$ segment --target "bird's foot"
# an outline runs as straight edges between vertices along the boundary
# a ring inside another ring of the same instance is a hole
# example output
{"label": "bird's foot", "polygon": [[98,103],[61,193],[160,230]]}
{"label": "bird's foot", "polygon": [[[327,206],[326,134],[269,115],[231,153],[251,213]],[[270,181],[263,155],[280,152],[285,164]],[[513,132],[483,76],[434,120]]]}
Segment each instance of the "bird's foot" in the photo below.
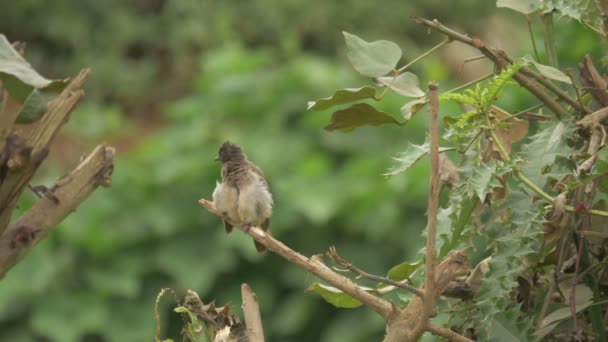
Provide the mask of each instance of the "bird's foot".
{"label": "bird's foot", "polygon": [[252,225],[248,223],[244,224],[242,228],[243,228],[245,232],[249,232],[250,228],[251,230]]}

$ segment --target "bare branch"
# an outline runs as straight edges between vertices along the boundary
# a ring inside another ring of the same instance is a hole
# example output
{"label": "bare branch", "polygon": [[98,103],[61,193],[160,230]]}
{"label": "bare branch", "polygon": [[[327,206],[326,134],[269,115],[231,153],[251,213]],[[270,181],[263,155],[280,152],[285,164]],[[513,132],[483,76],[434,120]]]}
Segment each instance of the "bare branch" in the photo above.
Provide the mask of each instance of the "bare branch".
{"label": "bare branch", "polygon": [[247,335],[249,338],[249,342],[264,342],[264,337],[262,321],[257,296],[251,289],[248,284],[241,284],[242,305],[245,323],[246,323]]}
{"label": "bare branch", "polygon": [[49,102],[48,110],[35,124],[28,138],[23,138],[16,134],[7,135],[6,142],[2,141],[3,148],[0,152],[0,234],[6,229],[12,213],[16,206],[20,195],[30,181],[36,171],[48,154],[50,143],[59,131],[80,99],[84,96],[84,92],[81,88],[90,74],[90,69],[83,69],[55,99]]}
{"label": "bare branch", "polygon": [[586,55],[583,62],[579,63],[579,68],[580,80],[583,85],[589,92],[596,101],[603,106],[608,106],[608,86],[605,80],[599,73],[594,65],[592,60],[590,56]]}
{"label": "bare branch", "polygon": [[429,324],[428,328],[427,326],[427,331],[428,331],[435,335],[444,337],[448,339],[449,341],[462,342],[473,342],[473,340],[467,338],[449,329]]}
{"label": "bare branch", "polygon": [[[444,34],[450,38],[459,41],[476,48],[486,56],[501,70],[513,62],[508,56],[504,51],[487,47],[484,42],[477,38],[472,38],[466,35],[457,32],[443,25],[437,20],[432,21],[422,18],[413,16],[412,18],[415,22]],[[524,72],[532,75],[533,71],[523,68],[512,77],[520,84],[527,89],[540,100],[544,103],[559,117],[569,115],[567,111],[556,101],[533,81],[530,77],[526,76]],[[568,99],[568,103],[572,103],[578,105],[575,100]],[[558,97],[564,96],[564,92],[559,92]]]}
{"label": "bare branch", "polygon": [[66,217],[72,212],[99,186],[108,186],[113,168],[114,148],[103,145],[99,145],[69,174],[58,180],[54,186],[49,189],[49,196],[42,197],[36,204],[10,225],[0,238],[0,278],[4,276],[8,270],[24,257],[31,248],[44,238]]}

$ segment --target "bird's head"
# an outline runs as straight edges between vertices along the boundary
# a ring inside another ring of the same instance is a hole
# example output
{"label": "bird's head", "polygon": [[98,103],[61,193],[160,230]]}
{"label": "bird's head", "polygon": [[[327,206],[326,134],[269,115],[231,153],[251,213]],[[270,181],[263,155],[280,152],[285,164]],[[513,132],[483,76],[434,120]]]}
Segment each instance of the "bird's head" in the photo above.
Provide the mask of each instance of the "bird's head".
{"label": "bird's head", "polygon": [[240,146],[231,143],[227,141],[220,147],[216,160],[218,160],[223,163],[232,161],[233,162],[240,162],[248,160]]}

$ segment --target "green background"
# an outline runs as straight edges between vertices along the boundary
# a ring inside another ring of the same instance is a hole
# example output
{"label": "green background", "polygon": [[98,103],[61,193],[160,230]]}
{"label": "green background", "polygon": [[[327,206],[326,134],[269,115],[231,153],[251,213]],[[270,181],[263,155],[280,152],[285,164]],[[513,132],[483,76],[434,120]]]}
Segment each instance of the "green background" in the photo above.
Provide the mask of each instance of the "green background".
{"label": "green background", "polygon": [[[271,253],[257,254],[249,238],[238,231],[227,237],[219,219],[197,205],[198,198],[210,198],[221,168],[213,160],[222,141],[238,142],[267,175],[276,203],[271,225],[273,235],[304,255],[323,253],[334,244],[341,255],[365,270],[381,275],[400,261],[415,261],[423,243],[428,169],[425,162],[387,181],[380,175],[393,165],[391,157],[404,150],[408,142],[423,143],[427,121],[422,111],[405,127],[362,128],[347,134],[323,131],[332,112],[306,112],[307,102],[331,95],[335,89],[372,84],[352,70],[347,60],[341,31],[348,31],[368,40],[386,39],[397,42],[404,52],[404,64],[443,39],[410,21],[409,14],[434,18],[463,31],[479,34],[512,53],[531,52],[524,19],[505,9],[496,9],[492,1],[343,1],[339,2],[279,0],[254,1],[148,0],[127,1],[20,0],[0,10],[0,31],[14,40],[28,41],[27,58],[44,76],[57,78],[75,74],[82,66],[94,69],[86,86],[87,96],[73,114],[35,183],[49,184],[77,163],[79,157],[104,140],[118,149],[112,189],[100,189],[0,282],[0,341],[151,341],[154,337],[154,303],[160,288],[171,287],[182,297],[188,288],[198,292],[204,302],[229,303],[240,313],[240,283],[248,283],[260,299],[266,337],[270,341],[377,341],[385,329],[382,319],[368,309],[336,309],[305,289],[316,279]],[[413,67],[424,89],[426,82],[437,79],[445,90],[491,71],[487,62],[475,62],[461,68],[461,60],[479,53],[452,45]],[[573,65],[594,43],[595,35],[582,32],[576,23],[560,21],[558,47],[562,64]],[[180,322],[169,296],[162,300],[162,336],[179,340]],[[405,99],[390,95],[376,107],[398,116]],[[524,107],[532,103],[528,97],[503,98],[505,104]],[[29,193],[20,202],[23,211],[36,199]],[[445,106],[444,112],[459,110]]]}

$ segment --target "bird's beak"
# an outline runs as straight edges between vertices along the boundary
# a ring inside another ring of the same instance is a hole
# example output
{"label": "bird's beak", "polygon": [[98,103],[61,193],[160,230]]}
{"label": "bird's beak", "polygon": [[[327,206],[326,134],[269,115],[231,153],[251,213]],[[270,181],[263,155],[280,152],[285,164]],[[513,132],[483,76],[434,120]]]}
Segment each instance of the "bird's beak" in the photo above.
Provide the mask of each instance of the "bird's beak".
{"label": "bird's beak", "polygon": [[215,161],[219,161],[220,160],[219,155],[215,157],[214,160]]}

